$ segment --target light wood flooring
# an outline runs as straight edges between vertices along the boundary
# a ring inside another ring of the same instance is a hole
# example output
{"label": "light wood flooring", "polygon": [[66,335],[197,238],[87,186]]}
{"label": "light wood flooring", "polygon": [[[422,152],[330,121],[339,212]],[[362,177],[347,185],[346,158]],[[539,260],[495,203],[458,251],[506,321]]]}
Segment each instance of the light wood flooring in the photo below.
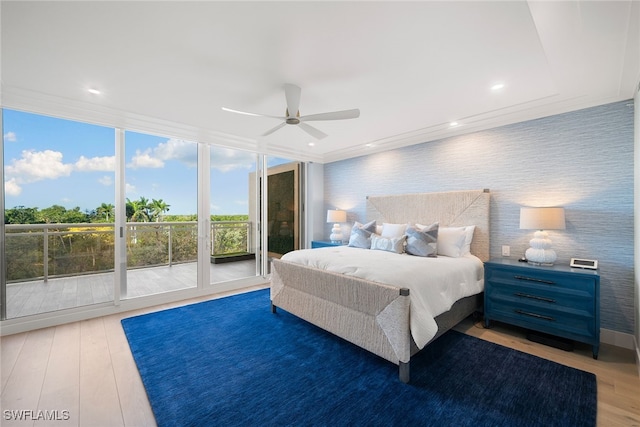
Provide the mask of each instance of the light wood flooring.
{"label": "light wood flooring", "polygon": [[[0,342],[1,350],[1,382],[0,425],[5,426],[155,426],[155,421],[120,323],[121,318],[213,298],[210,296],[171,304],[2,337]],[[590,346],[579,346],[571,353],[527,341],[522,330],[497,323],[490,329],[483,329],[480,323],[465,320],[455,328],[464,333],[596,374],[598,381],[598,426],[640,426],[640,383],[632,351],[606,345],[601,346],[599,360],[592,360]],[[7,420],[7,411],[32,410],[35,417],[38,410],[57,411],[58,418],[64,418],[68,413],[68,420],[47,422]],[[230,295],[225,293],[215,297]]]}

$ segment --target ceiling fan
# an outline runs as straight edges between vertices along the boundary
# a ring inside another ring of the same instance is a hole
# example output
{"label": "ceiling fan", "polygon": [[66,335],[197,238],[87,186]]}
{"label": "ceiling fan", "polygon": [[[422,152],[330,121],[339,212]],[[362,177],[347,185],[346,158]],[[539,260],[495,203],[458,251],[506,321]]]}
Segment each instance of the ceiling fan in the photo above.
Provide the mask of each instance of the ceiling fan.
{"label": "ceiling fan", "polygon": [[355,109],[314,114],[303,116],[300,115],[299,108],[301,88],[292,84],[285,84],[284,86],[287,105],[286,109],[285,116],[278,116],[259,114],[240,111],[222,107],[222,110],[230,112],[252,116],[265,117],[283,120],[283,122],[262,134],[263,137],[271,134],[288,124],[291,125],[296,125],[301,129],[310,135],[319,140],[328,136],[328,135],[314,127],[306,123],[310,121],[339,120],[358,118],[360,114],[359,109]]}

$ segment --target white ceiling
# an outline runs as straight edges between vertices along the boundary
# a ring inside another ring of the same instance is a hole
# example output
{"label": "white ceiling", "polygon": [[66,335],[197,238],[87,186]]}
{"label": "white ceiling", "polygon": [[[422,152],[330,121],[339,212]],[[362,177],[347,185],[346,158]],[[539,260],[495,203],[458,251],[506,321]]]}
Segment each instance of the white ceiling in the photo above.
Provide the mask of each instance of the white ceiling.
{"label": "white ceiling", "polygon": [[[640,5],[639,1],[512,2],[362,2],[182,2],[2,1],[0,10],[2,23],[2,106],[225,145],[260,150],[297,159],[326,162],[631,98],[640,79]],[[356,108],[362,111],[359,119],[312,123],[330,136],[309,146],[314,139],[293,125],[264,138],[260,135],[279,123],[274,119],[239,115],[223,111],[221,107],[279,116],[285,113],[284,83],[294,83],[302,88],[301,115]],[[489,88],[498,81],[506,85],[495,93]],[[100,96],[87,93],[89,87],[101,90]]]}

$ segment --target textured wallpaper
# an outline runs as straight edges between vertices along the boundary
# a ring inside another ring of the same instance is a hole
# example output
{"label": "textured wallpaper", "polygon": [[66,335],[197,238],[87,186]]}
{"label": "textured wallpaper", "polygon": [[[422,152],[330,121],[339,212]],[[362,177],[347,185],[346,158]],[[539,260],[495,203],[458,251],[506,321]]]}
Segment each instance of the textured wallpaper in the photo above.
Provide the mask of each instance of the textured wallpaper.
{"label": "textured wallpaper", "polygon": [[[521,123],[331,163],[324,164],[324,191],[325,209],[337,207],[348,211],[348,221],[366,221],[365,199],[367,195],[377,195],[490,188],[492,194],[491,211],[491,257],[501,257],[501,245],[510,245],[513,259],[523,255],[534,232],[519,229],[519,210],[521,206],[561,206],[565,208],[566,230],[548,231],[560,263],[568,264],[571,257],[598,259],[601,278],[601,328],[633,334],[634,318],[634,153],[633,100],[629,100]],[[326,236],[330,231],[327,224]]]}

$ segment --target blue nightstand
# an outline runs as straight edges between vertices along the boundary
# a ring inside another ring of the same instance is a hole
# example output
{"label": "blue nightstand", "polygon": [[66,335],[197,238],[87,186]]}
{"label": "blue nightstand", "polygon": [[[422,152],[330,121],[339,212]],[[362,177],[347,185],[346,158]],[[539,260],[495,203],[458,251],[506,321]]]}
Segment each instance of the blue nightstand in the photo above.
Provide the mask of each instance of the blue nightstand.
{"label": "blue nightstand", "polygon": [[580,269],[562,265],[555,265],[550,267],[536,266],[515,261],[497,259],[485,263],[485,287],[484,306],[485,326],[489,327],[491,321],[498,321],[515,325],[535,331],[555,336],[590,344],[593,349],[593,358],[597,360],[600,341],[600,302],[599,297],[600,277],[597,271]]}
{"label": "blue nightstand", "polygon": [[324,247],[339,246],[345,245],[346,244],[341,242],[321,241],[315,241],[315,240],[311,242],[311,247],[312,249]]}

